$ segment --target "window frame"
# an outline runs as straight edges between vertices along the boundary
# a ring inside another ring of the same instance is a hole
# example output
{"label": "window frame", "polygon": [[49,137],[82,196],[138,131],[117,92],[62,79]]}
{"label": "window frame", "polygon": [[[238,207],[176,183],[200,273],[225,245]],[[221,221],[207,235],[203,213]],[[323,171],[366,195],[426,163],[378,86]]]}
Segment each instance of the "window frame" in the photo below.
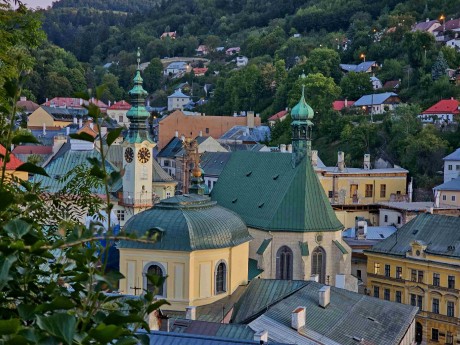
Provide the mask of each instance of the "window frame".
{"label": "window frame", "polygon": [[451,275],[448,275],[448,288],[451,289],[455,289],[455,276]]}
{"label": "window frame", "polygon": [[[157,261],[150,261],[144,265],[142,276],[143,276],[143,288],[144,290],[148,290],[148,286],[149,284],[146,275],[148,271],[151,266],[157,266],[161,269],[163,276],[163,277],[167,276],[167,271],[165,265]],[[162,291],[158,291],[158,296],[167,297],[167,291],[166,278],[164,282],[163,281]]]}
{"label": "window frame", "polygon": [[440,302],[439,298],[432,298],[432,313],[439,314],[440,308],[439,309],[440,303]]}
{"label": "window frame", "polygon": [[380,184],[380,198],[386,198],[386,184]]}
{"label": "window frame", "polygon": [[435,272],[433,274],[433,278],[432,285],[435,286],[439,287],[440,285],[440,274]]}
{"label": "window frame", "polygon": [[373,184],[365,184],[365,197],[368,198],[372,198],[373,196]]}
{"label": "window frame", "polygon": [[402,267],[400,266],[396,266],[395,277],[397,279],[402,279]]}
{"label": "window frame", "polygon": [[455,303],[454,301],[450,301],[448,300],[446,304],[446,315],[449,317],[455,317]]}
{"label": "window frame", "polygon": [[400,290],[396,290],[398,291],[395,291],[395,302],[400,303],[402,303],[402,292]]}
{"label": "window frame", "polygon": [[439,341],[439,330],[435,328],[432,328],[431,340],[435,341]]}
{"label": "window frame", "polygon": [[[227,276],[228,274],[227,263],[222,259],[217,262],[215,266],[214,275],[214,291],[215,295],[226,293],[228,290],[227,282],[228,282]],[[219,272],[220,267],[223,267],[223,274],[220,270]],[[222,274],[222,277],[218,276],[218,275]]]}
{"label": "window frame", "polygon": [[385,264],[384,270],[385,269],[384,273],[385,277],[390,277],[391,275],[391,266],[389,264]]}

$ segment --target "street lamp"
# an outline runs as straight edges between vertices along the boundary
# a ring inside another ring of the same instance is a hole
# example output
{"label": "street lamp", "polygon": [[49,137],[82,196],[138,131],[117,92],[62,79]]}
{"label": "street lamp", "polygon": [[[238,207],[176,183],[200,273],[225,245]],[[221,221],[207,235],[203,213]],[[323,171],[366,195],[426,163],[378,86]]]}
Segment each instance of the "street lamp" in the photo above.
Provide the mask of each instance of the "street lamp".
{"label": "street lamp", "polygon": [[364,53],[361,53],[360,56],[361,60],[362,58],[364,62],[366,61],[366,57]]}
{"label": "street lamp", "polygon": [[439,19],[440,19],[440,20],[443,25],[443,33],[445,30],[445,16],[443,15],[441,15]]}

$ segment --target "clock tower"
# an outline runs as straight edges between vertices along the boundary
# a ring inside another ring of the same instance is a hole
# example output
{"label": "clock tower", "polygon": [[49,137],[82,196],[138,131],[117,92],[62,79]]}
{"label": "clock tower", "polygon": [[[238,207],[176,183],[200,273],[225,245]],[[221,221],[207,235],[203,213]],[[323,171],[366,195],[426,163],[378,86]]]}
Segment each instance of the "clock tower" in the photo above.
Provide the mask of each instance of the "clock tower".
{"label": "clock tower", "polygon": [[153,205],[152,176],[153,164],[152,166],[153,154],[152,150],[156,145],[150,136],[146,126],[146,121],[150,115],[145,108],[145,98],[148,94],[143,88],[143,80],[140,73],[140,53],[138,47],[137,58],[138,67],[134,79],[134,86],[129,92],[132,108],[126,113],[130,122],[128,134],[123,144],[123,165],[125,171],[123,177],[123,199],[122,203],[127,207],[133,207],[133,215],[144,209]]}

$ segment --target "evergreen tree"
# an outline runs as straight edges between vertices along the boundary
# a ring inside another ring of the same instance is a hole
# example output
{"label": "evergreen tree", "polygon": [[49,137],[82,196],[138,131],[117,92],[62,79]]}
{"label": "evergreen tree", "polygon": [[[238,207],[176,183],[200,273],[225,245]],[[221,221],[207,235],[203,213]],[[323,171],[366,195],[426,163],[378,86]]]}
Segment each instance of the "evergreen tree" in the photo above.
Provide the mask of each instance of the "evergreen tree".
{"label": "evergreen tree", "polygon": [[432,68],[432,78],[433,80],[437,80],[446,75],[446,71],[449,67],[442,51],[440,51],[436,60]]}

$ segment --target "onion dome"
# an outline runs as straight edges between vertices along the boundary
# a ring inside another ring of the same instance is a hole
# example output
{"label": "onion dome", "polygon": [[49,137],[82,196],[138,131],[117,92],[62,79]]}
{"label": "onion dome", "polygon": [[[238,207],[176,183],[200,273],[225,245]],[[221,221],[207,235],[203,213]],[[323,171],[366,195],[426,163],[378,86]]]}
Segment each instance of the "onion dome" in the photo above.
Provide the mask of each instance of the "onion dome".
{"label": "onion dome", "polygon": [[303,85],[302,90],[302,95],[300,100],[297,105],[294,106],[291,111],[291,116],[293,121],[301,121],[312,120],[314,116],[314,112],[312,108],[308,105],[305,99],[304,92],[305,87]]}
{"label": "onion dome", "polygon": [[184,194],[162,200],[152,208],[134,215],[124,226],[124,230],[129,234],[134,234],[138,238],[147,238],[156,233],[156,238],[149,243],[124,240],[120,242],[118,248],[130,248],[177,251],[188,251],[214,249],[232,247],[239,245],[252,239],[244,222],[237,214],[218,205],[208,197],[194,194]]}

